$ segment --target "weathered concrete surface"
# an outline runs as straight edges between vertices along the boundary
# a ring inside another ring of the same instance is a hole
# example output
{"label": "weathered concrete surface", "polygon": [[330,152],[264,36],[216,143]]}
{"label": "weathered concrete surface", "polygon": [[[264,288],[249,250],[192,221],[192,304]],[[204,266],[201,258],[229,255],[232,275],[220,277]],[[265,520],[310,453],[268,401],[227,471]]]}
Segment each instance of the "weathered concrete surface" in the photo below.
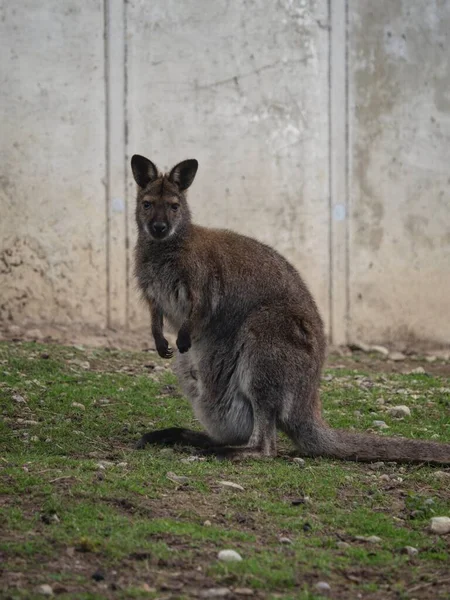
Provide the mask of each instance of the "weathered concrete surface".
{"label": "weathered concrete surface", "polygon": [[84,2],[49,0],[42,2],[24,0],[19,3],[3,1],[0,6],[0,49],[2,57],[2,81],[0,93],[0,207],[0,320],[31,321],[82,322],[105,325],[106,321],[105,192],[102,181],[105,171],[105,153],[103,7],[99,0],[88,0]]}
{"label": "weathered concrete surface", "polygon": [[[253,236],[276,247],[300,269],[318,300],[326,319],[329,313],[328,294],[329,239],[328,234],[328,9],[326,0],[291,1],[255,0],[243,3],[202,0],[190,0],[185,2],[129,2],[127,16],[129,137],[127,154],[139,153],[148,156],[162,169],[191,156],[199,160],[199,171],[189,196],[196,222],[212,226],[233,229]],[[134,327],[149,323],[147,312],[131,296],[130,324]],[[129,180],[129,206],[134,206],[135,188]],[[130,239],[134,245],[134,217],[130,208]]]}
{"label": "weathered concrete surface", "polygon": [[356,339],[390,342],[421,339],[450,344],[449,297],[450,293],[450,5],[448,1],[394,0],[350,0],[350,80],[351,188],[350,259],[350,337]]}
{"label": "weathered concrete surface", "polygon": [[450,2],[439,0],[332,0],[248,0],[242,4],[221,0],[153,0],[88,0],[81,5],[72,0],[13,3],[0,0],[0,49],[3,57],[0,96],[0,321],[72,323],[149,329],[147,310],[139,304],[132,275],[132,248],[134,244],[134,186],[128,166],[132,153],[147,154],[163,169],[188,156],[199,159],[200,168],[190,196],[196,222],[246,232],[276,247],[296,265],[312,288],[335,342],[362,340],[387,343],[418,340],[450,344],[449,298],[450,294]]}

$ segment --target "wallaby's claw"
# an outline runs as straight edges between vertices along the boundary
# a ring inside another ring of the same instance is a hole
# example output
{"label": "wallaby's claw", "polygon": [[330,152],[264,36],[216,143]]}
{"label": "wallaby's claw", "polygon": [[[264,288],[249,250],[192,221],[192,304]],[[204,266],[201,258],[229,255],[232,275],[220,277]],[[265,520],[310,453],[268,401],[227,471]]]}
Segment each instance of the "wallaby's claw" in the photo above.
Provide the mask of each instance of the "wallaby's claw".
{"label": "wallaby's claw", "polygon": [[157,342],[156,345],[156,349],[160,357],[167,359],[172,358],[173,356],[173,351],[171,347],[170,348],[168,342],[164,337],[163,339]]}

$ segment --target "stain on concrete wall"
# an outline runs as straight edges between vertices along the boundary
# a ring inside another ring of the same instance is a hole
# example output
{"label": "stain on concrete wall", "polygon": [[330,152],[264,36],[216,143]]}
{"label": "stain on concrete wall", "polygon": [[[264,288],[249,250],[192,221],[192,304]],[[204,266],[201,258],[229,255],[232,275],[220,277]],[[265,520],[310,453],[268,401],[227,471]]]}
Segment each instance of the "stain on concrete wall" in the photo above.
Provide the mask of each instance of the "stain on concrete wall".
{"label": "stain on concrete wall", "polygon": [[350,185],[352,210],[350,228],[350,337],[393,342],[403,339],[427,339],[445,343],[450,343],[450,320],[448,316],[448,299],[450,295],[450,198],[449,175],[450,153],[450,3],[441,1],[384,0],[377,2],[351,0],[350,5],[350,22],[349,41],[351,176]]}
{"label": "stain on concrete wall", "polygon": [[3,2],[0,9],[0,45],[2,57],[2,82],[0,94],[0,204],[1,208],[0,231],[0,320],[5,321],[55,321],[61,323],[82,322],[105,325],[106,287],[105,258],[105,193],[102,181],[105,168],[103,5],[97,0],[88,0],[81,6],[78,2],[50,0],[43,2],[25,0],[19,3]]}
{"label": "stain on concrete wall", "polygon": [[[255,0],[242,3],[201,1],[144,3],[136,0],[127,3],[128,85],[129,127],[128,156],[136,152],[149,156],[161,168],[168,168],[183,158],[196,157],[200,164],[198,175],[189,196],[196,222],[210,226],[228,228],[253,236],[276,247],[301,270],[319,301],[324,317],[328,317],[328,114],[328,9],[326,0],[280,0],[276,3],[266,0]],[[148,321],[147,311],[132,298],[130,321],[134,327]],[[129,182],[129,204],[134,207],[134,184]],[[130,210],[130,238],[134,241],[134,221]]]}

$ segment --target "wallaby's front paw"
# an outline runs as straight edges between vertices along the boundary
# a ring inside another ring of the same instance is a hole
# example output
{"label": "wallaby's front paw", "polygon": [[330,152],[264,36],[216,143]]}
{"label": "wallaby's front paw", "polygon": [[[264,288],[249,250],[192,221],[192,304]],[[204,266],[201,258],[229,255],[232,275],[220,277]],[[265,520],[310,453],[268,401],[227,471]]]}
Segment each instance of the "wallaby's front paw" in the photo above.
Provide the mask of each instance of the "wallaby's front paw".
{"label": "wallaby's front paw", "polygon": [[160,357],[167,359],[169,359],[173,357],[173,352],[172,348],[169,347],[168,341],[164,338],[162,338],[162,339],[155,342],[156,348],[157,351]]}
{"label": "wallaby's front paw", "polygon": [[178,336],[176,342],[177,347],[180,353],[184,353],[188,351],[191,347],[191,340],[189,332],[183,330],[179,330]]}

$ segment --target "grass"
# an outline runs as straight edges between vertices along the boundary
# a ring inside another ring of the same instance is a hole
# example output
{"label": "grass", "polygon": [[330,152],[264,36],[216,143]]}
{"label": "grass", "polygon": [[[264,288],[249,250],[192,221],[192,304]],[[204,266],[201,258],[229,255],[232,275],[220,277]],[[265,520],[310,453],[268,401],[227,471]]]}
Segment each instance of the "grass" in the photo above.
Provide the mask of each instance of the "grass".
{"label": "grass", "polygon": [[[39,598],[38,585],[49,584],[60,598],[181,598],[212,597],[211,588],[228,588],[228,597],[321,599],[316,583],[324,580],[331,586],[327,597],[386,599],[450,598],[450,537],[432,534],[428,527],[431,516],[450,515],[450,475],[426,466],[360,465],[327,460],[306,460],[302,467],[286,455],[293,447],[281,436],[279,459],[233,463],[209,460],[192,460],[188,448],[133,450],[133,444],[145,430],[178,425],[197,427],[187,402],[181,397],[168,364],[149,353],[111,351],[24,343],[1,343],[0,348],[0,509],[1,598]],[[368,430],[374,420],[385,420],[389,434],[450,441],[450,382],[443,363],[440,375],[388,373],[378,359],[368,362],[332,357],[321,387],[325,414],[332,426]],[[220,549],[234,549],[244,557],[241,563],[223,563],[216,558]],[[408,404],[413,415],[403,420],[390,418],[387,407]],[[188,477],[187,484],[178,484],[167,477],[168,471]],[[218,482],[226,480],[241,484],[245,491],[226,488]],[[420,550],[413,558],[403,552],[406,545]],[[377,543],[360,540],[356,536],[379,536]],[[292,543],[280,543],[280,537],[288,537]]]}

